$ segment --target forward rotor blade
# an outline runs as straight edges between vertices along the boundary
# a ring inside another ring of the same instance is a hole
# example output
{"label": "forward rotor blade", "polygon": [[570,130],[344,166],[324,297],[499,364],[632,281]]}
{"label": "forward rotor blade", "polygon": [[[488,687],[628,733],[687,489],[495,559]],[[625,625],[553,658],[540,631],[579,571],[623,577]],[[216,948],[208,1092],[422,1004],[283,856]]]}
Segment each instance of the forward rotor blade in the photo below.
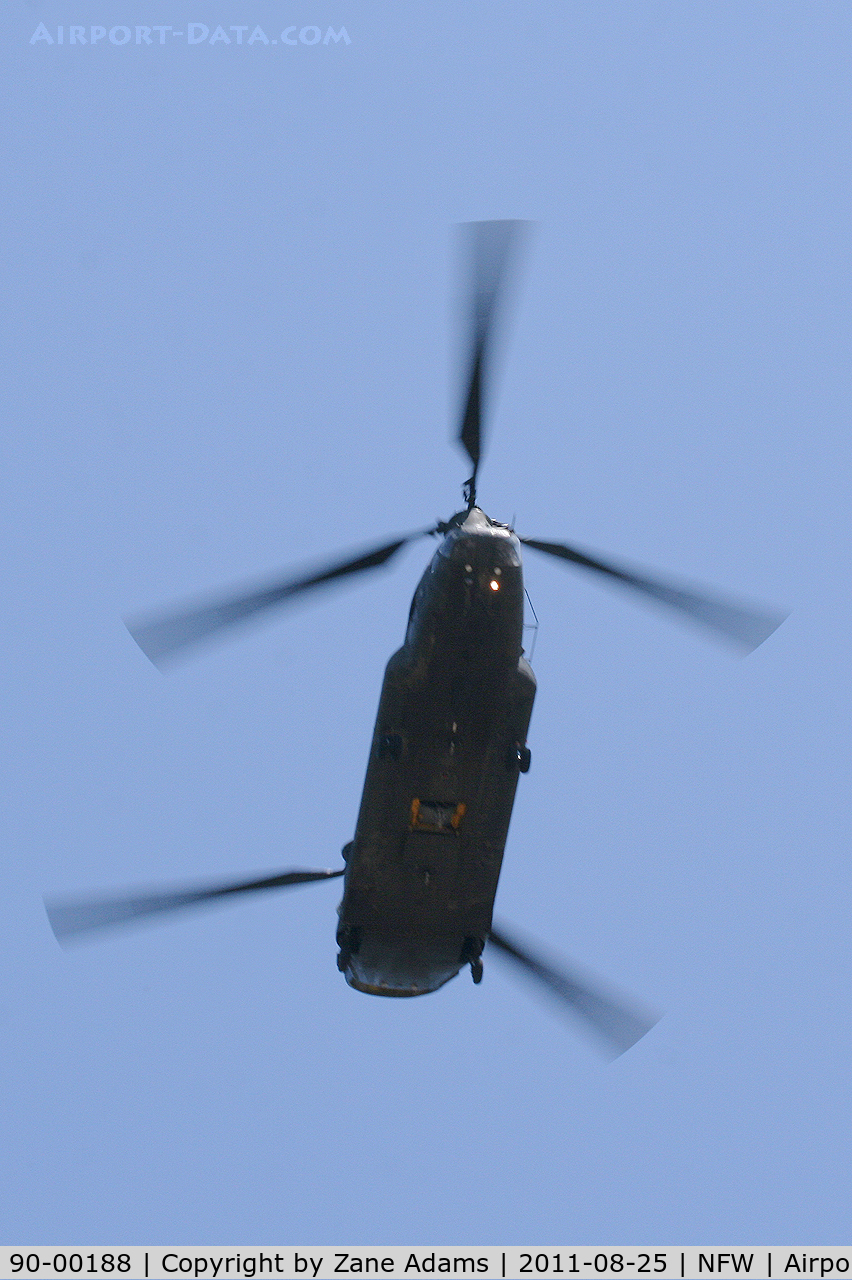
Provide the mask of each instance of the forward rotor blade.
{"label": "forward rotor blade", "polygon": [[234,597],[222,599],[151,618],[132,619],[126,623],[131,635],[146,655],[155,665],[159,665],[187,647],[267,609],[290,600],[310,590],[343,577],[382,566],[387,562],[405,545],[430,531],[418,531],[368,551],[351,560],[334,563],[308,576],[275,582]]}
{"label": "forward rotor blade", "polygon": [[504,931],[492,929],[488,941],[544,985],[584,1020],[588,1026],[606,1042],[611,1057],[618,1057],[645,1035],[659,1020],[659,1016],[637,1011],[611,998],[570,973],[553,967],[536,954],[509,938]]}
{"label": "forward rotor blade", "polygon": [[666,583],[601,560],[568,545],[521,538],[522,543],[544,553],[566,560],[583,568],[603,574],[625,586],[638,591],[657,602],[675,609],[739,645],[748,653],[755,649],[774,632],[789,615],[780,611],[762,610],[711,595],[697,593],[687,588]]}
{"label": "forward rotor blade", "polygon": [[482,422],[489,354],[512,259],[515,255],[522,235],[528,224],[518,220],[471,222],[463,226],[469,240],[467,247],[471,270],[470,292],[471,328],[469,367],[461,425],[458,438],[473,463],[475,480],[482,450]]}
{"label": "forward rotor blade", "polygon": [[254,880],[148,894],[78,900],[52,899],[45,902],[48,918],[57,940],[63,943],[85,933],[122,924],[132,923],[150,916],[202,905],[237,894],[285,887],[343,876],[345,869],[309,871],[296,870]]}

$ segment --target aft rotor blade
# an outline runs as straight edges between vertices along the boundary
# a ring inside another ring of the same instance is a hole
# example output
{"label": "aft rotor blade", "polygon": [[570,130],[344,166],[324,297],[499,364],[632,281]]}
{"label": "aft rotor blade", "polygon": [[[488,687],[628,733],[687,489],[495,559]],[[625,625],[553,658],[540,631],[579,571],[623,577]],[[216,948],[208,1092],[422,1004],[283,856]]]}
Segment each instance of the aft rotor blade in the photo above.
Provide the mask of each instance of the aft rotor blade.
{"label": "aft rotor blade", "polygon": [[469,238],[469,253],[471,270],[470,293],[471,331],[469,363],[461,425],[458,438],[474,465],[474,484],[482,450],[482,423],[489,353],[510,266],[527,223],[515,220],[464,223],[464,229]]}
{"label": "aft rotor blade", "polygon": [[286,887],[343,876],[345,869],[337,870],[295,870],[253,880],[153,893],[104,898],[74,899],[52,899],[45,902],[48,918],[56,938],[62,943],[86,933],[118,925],[131,923],[151,916],[190,908],[239,894]]}
{"label": "aft rotor blade", "polygon": [[570,562],[584,568],[607,576],[612,580],[640,592],[658,603],[668,606],[724,636],[750,653],[774,632],[789,615],[785,612],[764,610],[731,601],[711,594],[699,593],[685,587],[662,581],[607,562],[564,544],[521,538],[522,543],[534,549]]}
{"label": "aft rotor blade", "polygon": [[658,1016],[631,1009],[567,971],[555,968],[533,952],[510,938],[502,929],[498,931],[492,928],[488,941],[539,981],[583,1019],[589,1027],[605,1041],[611,1057],[620,1056],[646,1034],[659,1020]]}
{"label": "aft rotor blade", "polygon": [[145,654],[156,666],[176,655],[180,650],[272,607],[285,603],[310,590],[344,577],[384,565],[405,545],[429,531],[420,531],[394,540],[361,554],[354,559],[333,563],[312,574],[300,578],[280,580],[235,596],[177,610],[173,613],[127,621],[128,630]]}

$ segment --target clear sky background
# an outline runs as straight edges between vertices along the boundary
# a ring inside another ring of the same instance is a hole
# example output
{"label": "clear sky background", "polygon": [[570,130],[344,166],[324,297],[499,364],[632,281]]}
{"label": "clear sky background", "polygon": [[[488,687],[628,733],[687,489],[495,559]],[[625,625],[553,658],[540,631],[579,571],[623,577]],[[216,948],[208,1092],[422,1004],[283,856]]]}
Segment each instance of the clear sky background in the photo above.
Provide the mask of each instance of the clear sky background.
{"label": "clear sky background", "polygon": [[[849,1243],[851,1001],[849,239],[850,11],[847,3],[717,0],[521,4],[340,2],[40,0],[3,6],[6,379],[0,500],[3,600],[3,889],[0,1236],[7,1243]],[[303,605],[161,676],[128,637],[121,616],[372,544],[456,511],[467,462],[454,444],[460,380],[454,222],[513,216],[537,221],[494,400],[479,496],[487,512],[531,537],[562,539],[794,612],[747,660],[642,604],[530,553],[526,581],[540,620],[531,772],[520,781],[496,916],[666,1014],[640,1045],[609,1066],[567,1016],[491,955],[480,988],[466,975],[419,1001],[381,1001],[351,991],[335,968],[336,882],[269,896],[61,951],[48,928],[41,897],[335,864],[354,826],[384,662],[401,642],[411,593],[432,548],[418,543],[389,571]],[[347,28],[351,44],[82,46],[29,44],[37,24],[215,24]]]}

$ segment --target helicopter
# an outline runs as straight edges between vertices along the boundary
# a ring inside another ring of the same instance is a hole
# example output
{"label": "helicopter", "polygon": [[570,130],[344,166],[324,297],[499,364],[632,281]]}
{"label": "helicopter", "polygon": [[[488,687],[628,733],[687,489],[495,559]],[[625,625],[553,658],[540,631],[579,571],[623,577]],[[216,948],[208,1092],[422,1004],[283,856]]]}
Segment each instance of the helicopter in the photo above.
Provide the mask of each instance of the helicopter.
{"label": "helicopter", "polygon": [[207,638],[322,587],[385,566],[404,546],[426,535],[441,539],[413,595],[404,642],[387,663],[353,839],[344,846],[342,869],[292,870],[235,882],[89,900],[50,900],[45,904],[54,934],[62,942],[101,928],[240,895],[341,877],[344,884],[337,925],[338,967],[352,988],[375,996],[408,997],[434,992],[468,966],[475,984],[481,982],[486,948],[506,957],[575,1011],[616,1056],[635,1044],[658,1018],[545,957],[493,922],[492,914],[519,776],[532,764],[527,739],[537,680],[524,651],[523,547],[598,575],[697,622],[749,652],[771,635],[787,615],[748,606],[649,575],[567,544],[519,536],[512,527],[491,518],[477,503],[477,483],[484,442],[484,421],[494,344],[527,223],[511,220],[463,224],[470,277],[467,311],[469,341],[458,440],[474,469],[463,487],[464,507],[449,518],[303,575],[126,623],[143,652],[158,666]]}

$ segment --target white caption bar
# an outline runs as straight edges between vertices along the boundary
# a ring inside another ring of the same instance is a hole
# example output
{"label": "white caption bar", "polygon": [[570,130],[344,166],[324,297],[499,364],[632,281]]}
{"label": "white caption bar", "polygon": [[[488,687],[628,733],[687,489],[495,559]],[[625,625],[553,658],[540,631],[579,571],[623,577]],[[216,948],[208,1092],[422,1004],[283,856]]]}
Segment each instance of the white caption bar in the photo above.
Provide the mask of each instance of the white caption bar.
{"label": "white caption bar", "polygon": [[743,1276],[753,1280],[777,1280],[782,1277],[838,1277],[852,1274],[852,1247],[708,1246],[624,1246],[614,1247],[567,1245],[563,1246],[485,1247],[392,1246],[388,1247],[277,1246],[220,1248],[87,1246],[61,1247],[25,1246],[0,1248],[0,1280],[34,1277],[109,1277],[114,1280],[168,1280],[174,1276],[208,1280],[252,1280],[256,1277],[280,1277],[286,1280],[323,1280],[336,1276],[454,1277],[471,1276],[524,1280],[528,1277],[678,1277],[682,1280]]}

